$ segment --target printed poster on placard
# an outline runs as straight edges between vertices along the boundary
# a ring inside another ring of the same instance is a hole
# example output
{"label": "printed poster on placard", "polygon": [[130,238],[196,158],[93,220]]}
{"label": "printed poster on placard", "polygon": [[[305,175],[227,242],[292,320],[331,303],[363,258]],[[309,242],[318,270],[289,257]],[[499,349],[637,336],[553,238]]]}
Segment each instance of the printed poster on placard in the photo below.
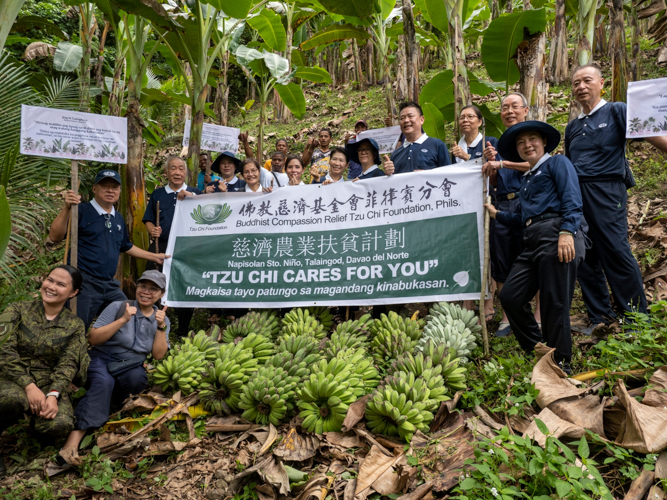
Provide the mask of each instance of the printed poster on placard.
{"label": "printed poster on placard", "polygon": [[667,135],[667,78],[656,79],[633,82],[629,82],[627,96],[627,123],[626,136],[630,138],[637,138]]}
{"label": "printed poster on placard", "polygon": [[127,160],[127,119],[123,118],[72,111],[22,105],[20,149],[20,154],[78,160],[93,160],[103,162],[124,164]]}
{"label": "printed poster on placard", "polygon": [[401,133],[400,126],[393,126],[384,128],[367,130],[357,134],[356,142],[358,142],[365,138],[371,138],[376,140],[380,149],[379,154],[391,154],[396,148],[397,143]]}
{"label": "printed poster on placard", "polygon": [[273,308],[318,305],[362,305],[479,299],[482,284],[483,234],[482,176],[480,163],[469,162],[427,171],[343,183],[284,187],[269,193],[218,193],[189,197],[177,203],[166,254],[173,256],[165,261],[164,270],[167,276],[166,304],[170,306],[222,308],[245,307]]}
{"label": "printed poster on placard", "polygon": [[[237,154],[239,141],[238,137],[240,133],[240,129],[204,123],[202,133],[200,150],[220,152],[228,151]],[[183,138],[183,147],[188,147],[190,135],[191,120],[186,120]]]}

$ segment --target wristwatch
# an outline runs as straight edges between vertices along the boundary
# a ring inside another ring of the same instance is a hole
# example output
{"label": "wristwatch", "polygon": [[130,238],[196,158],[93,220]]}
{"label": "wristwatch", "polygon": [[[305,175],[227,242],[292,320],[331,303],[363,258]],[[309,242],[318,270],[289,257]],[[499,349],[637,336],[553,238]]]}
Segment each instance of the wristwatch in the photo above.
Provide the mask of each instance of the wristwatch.
{"label": "wristwatch", "polygon": [[157,330],[165,332],[167,328],[167,326],[165,323],[164,327],[159,327],[158,325]]}

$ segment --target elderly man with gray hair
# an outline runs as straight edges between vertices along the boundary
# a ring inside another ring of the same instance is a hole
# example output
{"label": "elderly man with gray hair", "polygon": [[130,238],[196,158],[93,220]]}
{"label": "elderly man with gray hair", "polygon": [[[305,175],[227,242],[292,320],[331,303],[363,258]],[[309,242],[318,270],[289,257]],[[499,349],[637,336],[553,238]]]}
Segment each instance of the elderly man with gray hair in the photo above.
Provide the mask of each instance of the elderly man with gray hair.
{"label": "elderly man with gray hair", "polygon": [[[187,167],[185,161],[180,156],[169,156],[165,164],[165,171],[168,181],[168,185],[154,190],[151,196],[142,220],[151,238],[158,241],[158,251],[162,253],[166,250],[177,200],[181,200],[188,196],[202,194],[198,188],[189,186],[184,183],[187,177]],[[189,308],[174,309],[178,318],[178,327],[176,331],[176,335],[187,335],[190,321],[192,317],[193,310]],[[163,266],[157,266],[148,262],[147,269],[157,268],[161,271]],[[159,202],[159,225],[157,218]],[[150,250],[154,252],[154,245],[151,245]]]}

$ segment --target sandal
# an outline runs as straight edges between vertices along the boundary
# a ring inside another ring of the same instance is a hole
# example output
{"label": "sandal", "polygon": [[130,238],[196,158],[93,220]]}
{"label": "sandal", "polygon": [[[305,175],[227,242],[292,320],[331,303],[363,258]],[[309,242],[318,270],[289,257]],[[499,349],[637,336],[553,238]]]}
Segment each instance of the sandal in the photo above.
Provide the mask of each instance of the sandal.
{"label": "sandal", "polygon": [[496,337],[507,337],[511,332],[511,327],[509,323],[510,322],[501,322],[499,325],[498,329],[495,334]]}

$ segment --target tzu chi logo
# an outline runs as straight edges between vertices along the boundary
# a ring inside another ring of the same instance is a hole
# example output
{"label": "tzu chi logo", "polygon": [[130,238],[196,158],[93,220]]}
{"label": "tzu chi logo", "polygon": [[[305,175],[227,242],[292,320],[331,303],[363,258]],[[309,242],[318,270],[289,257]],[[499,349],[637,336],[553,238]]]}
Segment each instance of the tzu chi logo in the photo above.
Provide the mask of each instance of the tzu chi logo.
{"label": "tzu chi logo", "polygon": [[198,224],[202,224],[211,225],[224,223],[232,212],[231,208],[226,204],[222,205],[218,204],[210,204],[203,206],[199,205],[191,214],[192,219]]}

